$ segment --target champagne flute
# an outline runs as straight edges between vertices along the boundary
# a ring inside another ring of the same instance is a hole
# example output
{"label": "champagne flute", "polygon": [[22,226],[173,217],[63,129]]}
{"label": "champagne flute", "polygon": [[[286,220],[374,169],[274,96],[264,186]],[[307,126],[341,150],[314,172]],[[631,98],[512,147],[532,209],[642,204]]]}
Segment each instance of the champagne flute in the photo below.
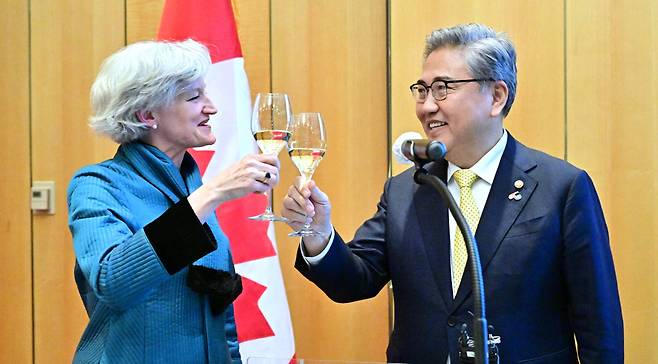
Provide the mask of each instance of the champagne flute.
{"label": "champagne flute", "polygon": [[[303,113],[295,115],[290,129],[292,133],[288,144],[290,158],[299,171],[302,177],[301,185],[305,185],[312,177],[314,172],[321,161],[326,151],[326,134],[323,121],[320,113],[315,112]],[[319,233],[311,229],[310,222],[306,222],[300,230],[290,233],[289,236],[305,236],[318,235]]]}
{"label": "champagne flute", "polygon": [[[259,93],[256,97],[252,114],[251,125],[251,130],[262,153],[277,156],[286,145],[290,137],[289,125],[292,117],[292,113],[288,95],[280,93]],[[277,221],[288,221],[284,217],[276,216],[272,210],[272,189],[268,192],[264,192],[267,197],[267,206],[265,211],[261,215],[249,217],[252,220]]]}

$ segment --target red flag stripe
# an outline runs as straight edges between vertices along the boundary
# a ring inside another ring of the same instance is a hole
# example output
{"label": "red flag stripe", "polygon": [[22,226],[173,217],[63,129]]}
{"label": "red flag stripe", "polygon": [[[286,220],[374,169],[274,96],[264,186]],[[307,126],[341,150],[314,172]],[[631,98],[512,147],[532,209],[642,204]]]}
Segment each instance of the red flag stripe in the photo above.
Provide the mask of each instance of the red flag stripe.
{"label": "red flag stripe", "polygon": [[231,3],[230,1],[216,1],[210,2],[206,1],[170,0],[165,2],[158,35],[158,39],[176,41],[192,38],[203,43],[208,47],[213,63],[233,58],[242,57],[242,53]]}

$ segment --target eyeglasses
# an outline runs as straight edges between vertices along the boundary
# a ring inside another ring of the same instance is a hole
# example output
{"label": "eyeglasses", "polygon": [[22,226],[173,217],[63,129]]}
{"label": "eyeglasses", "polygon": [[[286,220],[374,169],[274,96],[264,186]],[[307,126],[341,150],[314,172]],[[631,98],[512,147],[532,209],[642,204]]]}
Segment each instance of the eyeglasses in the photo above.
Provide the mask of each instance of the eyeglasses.
{"label": "eyeglasses", "polygon": [[431,83],[429,87],[424,84],[419,82],[411,85],[410,89],[416,102],[424,102],[428,94],[428,90],[431,90],[432,97],[437,101],[441,101],[447,98],[449,89],[454,89],[448,84],[459,83],[494,81],[496,80],[488,78],[490,79],[473,79],[451,80],[436,80]]}

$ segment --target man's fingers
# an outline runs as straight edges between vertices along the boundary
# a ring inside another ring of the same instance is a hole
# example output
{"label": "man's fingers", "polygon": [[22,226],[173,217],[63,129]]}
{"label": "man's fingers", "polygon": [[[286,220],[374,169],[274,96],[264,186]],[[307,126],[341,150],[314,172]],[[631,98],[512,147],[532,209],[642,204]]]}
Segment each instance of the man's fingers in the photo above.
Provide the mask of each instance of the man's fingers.
{"label": "man's fingers", "polygon": [[301,191],[294,185],[293,185],[289,187],[288,193],[288,197],[293,201],[301,208],[305,208],[306,205],[308,200],[304,195],[303,197],[303,191]]}
{"label": "man's fingers", "polygon": [[[303,216],[307,214],[303,211],[306,209],[306,203],[308,202],[306,199],[302,198],[297,195],[298,198],[294,198],[288,194],[283,200],[283,207],[298,215]],[[298,218],[294,220],[299,220]]]}

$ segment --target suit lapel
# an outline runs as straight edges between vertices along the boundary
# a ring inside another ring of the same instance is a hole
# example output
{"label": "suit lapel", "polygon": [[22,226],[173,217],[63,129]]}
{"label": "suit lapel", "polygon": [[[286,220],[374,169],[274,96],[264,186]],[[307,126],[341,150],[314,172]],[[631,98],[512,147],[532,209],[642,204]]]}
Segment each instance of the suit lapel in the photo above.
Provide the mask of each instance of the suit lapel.
{"label": "suit lapel", "polygon": [[[434,280],[437,286],[446,308],[450,307],[452,303],[452,292],[450,278],[450,248],[448,222],[447,206],[441,199],[439,195],[432,187],[424,185],[416,185],[414,195],[414,204],[420,227],[422,232],[423,244],[429,264],[432,270]],[[447,162],[443,161],[429,164],[427,169],[429,173],[438,177],[445,183],[447,171]]]}
{"label": "suit lapel", "polygon": [[[526,173],[536,166],[535,162],[528,159],[523,151],[523,146],[519,144],[509,135],[508,141],[495,176],[488,198],[481,216],[475,236],[477,242],[483,274],[494,256],[507,232],[516,220],[537,186],[537,181]],[[471,275],[467,265],[467,270],[463,276],[461,284],[452,306],[454,311],[461,305],[472,292]],[[521,200],[509,199],[509,195],[517,190],[521,196]],[[523,181],[523,186],[520,190],[513,186],[517,180]]]}

